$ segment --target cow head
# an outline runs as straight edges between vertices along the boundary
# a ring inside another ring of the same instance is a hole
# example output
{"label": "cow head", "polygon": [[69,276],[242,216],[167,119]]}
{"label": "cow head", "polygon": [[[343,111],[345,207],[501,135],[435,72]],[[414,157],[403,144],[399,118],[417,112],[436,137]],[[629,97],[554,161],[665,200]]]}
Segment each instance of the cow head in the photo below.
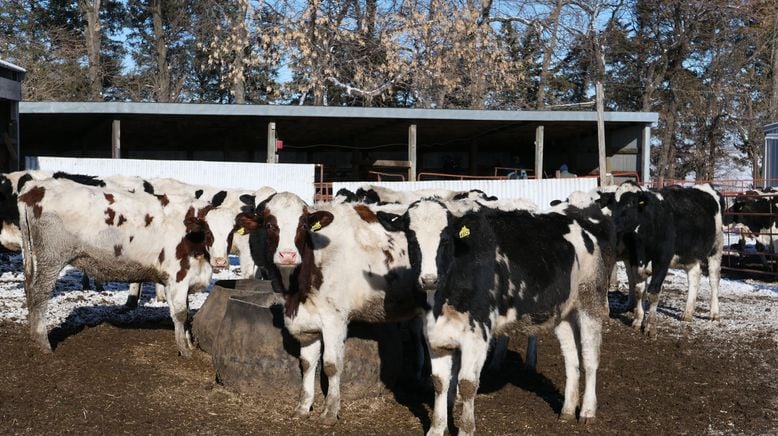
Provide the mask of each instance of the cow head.
{"label": "cow head", "polygon": [[771,228],[771,224],[775,221],[774,214],[778,214],[778,205],[773,197],[763,196],[772,192],[752,190],[736,197],[734,204],[723,212],[723,224],[729,227],[739,224],[746,228],[752,233],[758,236],[760,232],[765,231]]}
{"label": "cow head", "polygon": [[214,243],[210,250],[210,258],[211,266],[216,270],[228,267],[229,243],[230,236],[234,227],[235,213],[231,210],[227,208],[218,207],[209,211],[207,215],[207,220],[213,236]]}
{"label": "cow head", "polygon": [[189,249],[188,251],[191,256],[197,257],[202,256],[209,257],[208,249],[214,245],[214,238],[209,225],[205,218],[211,209],[210,205],[197,210],[193,207],[189,207],[187,212],[183,221],[185,228],[185,234],[184,239],[188,241]]}
{"label": "cow head", "polygon": [[236,218],[236,225],[251,233],[252,256],[257,264],[266,266],[275,290],[284,294],[286,301],[286,315],[292,317],[296,314],[298,305],[305,301],[312,285],[314,270],[313,245],[311,234],[329,225],[334,219],[333,214],[327,211],[310,211],[304,201],[294,194],[283,192],[272,196],[258,205],[254,211],[241,213]]}
{"label": "cow head", "polygon": [[404,214],[400,215],[379,211],[377,215],[379,221],[387,231],[400,231],[405,233],[408,243],[408,253],[412,269],[418,277],[418,285],[427,292],[428,301],[433,294],[446,271],[441,266],[439,260],[447,255],[447,251],[451,249],[450,239],[444,237],[444,232],[453,216],[446,206],[438,200],[430,199],[424,199],[412,203]]}

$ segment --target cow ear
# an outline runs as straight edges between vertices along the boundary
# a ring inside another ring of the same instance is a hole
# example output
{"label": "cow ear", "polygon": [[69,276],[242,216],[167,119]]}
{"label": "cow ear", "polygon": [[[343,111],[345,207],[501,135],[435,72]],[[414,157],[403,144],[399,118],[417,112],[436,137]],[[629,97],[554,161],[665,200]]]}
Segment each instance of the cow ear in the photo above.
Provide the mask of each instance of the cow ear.
{"label": "cow ear", "polygon": [[406,222],[403,214],[403,216],[391,213],[381,211],[377,211],[377,216],[379,223],[388,231],[393,232],[397,232],[404,231]]}
{"label": "cow ear", "polygon": [[239,234],[250,233],[263,225],[263,218],[257,214],[244,212],[237,215],[235,219],[235,224],[236,230]]}
{"label": "cow ear", "polygon": [[317,231],[329,225],[334,219],[334,215],[327,211],[317,211],[308,215],[307,220],[309,227],[312,231]]}
{"label": "cow ear", "polygon": [[560,200],[554,200],[550,202],[550,206],[557,206],[557,205],[562,203],[562,201]]}

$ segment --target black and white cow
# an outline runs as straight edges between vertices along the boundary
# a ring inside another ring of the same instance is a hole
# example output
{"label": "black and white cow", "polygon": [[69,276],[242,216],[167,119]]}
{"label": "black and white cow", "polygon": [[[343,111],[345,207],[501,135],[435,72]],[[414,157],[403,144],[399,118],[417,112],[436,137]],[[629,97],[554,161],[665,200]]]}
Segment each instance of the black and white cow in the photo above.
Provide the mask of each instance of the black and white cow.
{"label": "black and white cow", "polygon": [[423,314],[424,298],[415,286],[416,276],[413,272],[404,235],[387,232],[378,222],[375,212],[365,204],[330,204],[312,208],[294,194],[282,191],[257,205],[253,211],[239,215],[236,221],[238,227],[252,234],[263,231],[262,239],[251,240],[264,246],[252,247],[258,265],[265,264],[274,288],[284,296],[284,322],[287,329],[301,344],[300,359],[303,372],[300,400],[294,412],[295,416],[308,416],[314,399],[314,382],[319,359],[323,357],[323,370],[329,381],[325,408],[321,416],[323,424],[333,424],[337,419],[341,403],[340,378],[344,368],[344,343],[350,321],[382,322],[407,320]]}
{"label": "black and white cow", "polygon": [[[617,229],[620,259],[624,260],[630,285],[630,306],[634,304],[634,315],[633,328],[643,328],[648,336],[656,335],[656,310],[662,285],[670,267],[683,268],[687,273],[689,288],[686,307],[681,317],[683,321],[692,321],[703,263],[707,261],[711,290],[710,319],[719,320],[718,294],[723,244],[722,215],[724,204],[722,197],[708,184],[691,187],[668,186],[657,192],[645,190],[633,184],[624,184],[615,192],[615,204],[613,208],[613,220]],[[643,306],[644,282],[648,276],[652,277],[646,289],[650,307],[649,314],[645,327]]]}
{"label": "black and white cow", "polygon": [[68,180],[47,179],[27,182],[19,193],[18,201],[25,274],[25,290],[32,338],[44,351],[51,352],[45,319],[48,299],[61,270],[69,264],[102,281],[151,282],[164,284],[174,328],[178,351],[185,357],[191,356],[192,344],[184,326],[188,316],[188,293],[209,286],[211,271],[207,250],[214,242],[205,217],[211,207],[207,202],[198,200],[193,202],[171,200],[167,195],[155,197],[143,192],[131,193],[125,189],[114,190],[74,183]]}
{"label": "black and white cow", "polygon": [[460,434],[472,434],[475,428],[474,400],[490,337],[501,334],[517,324],[533,329],[539,326],[554,326],[562,348],[567,376],[562,418],[574,418],[579,402],[579,352],[586,372],[584,397],[580,413],[581,422],[591,422],[596,415],[595,387],[601,337],[601,321],[608,314],[607,295],[608,276],[614,262],[615,233],[611,222],[596,205],[583,209],[563,204],[546,213],[495,210],[486,208],[456,218],[442,202],[427,201],[415,204],[404,215],[378,213],[379,220],[387,229],[405,233],[412,263],[426,292],[427,304],[433,309],[427,315],[426,332],[432,355],[432,377],[436,395],[430,435],[443,434],[447,427],[448,387],[456,350],[460,351],[458,390],[463,402]]}
{"label": "black and white cow", "polygon": [[443,189],[423,189],[412,191],[396,191],[385,187],[373,185],[365,185],[352,192],[344,188],[339,190],[333,200],[333,203],[359,203],[383,205],[388,204],[403,204],[408,205],[415,201],[425,198],[436,198],[444,201],[451,200],[459,200],[468,199],[472,200],[495,201],[497,197],[489,195],[478,189],[472,189],[468,191],[454,191]]}
{"label": "black and white cow", "polygon": [[[756,238],[756,250],[760,253],[778,253],[778,205],[778,193],[772,188],[757,190],[750,190],[736,197],[733,204],[724,213],[723,222],[725,226],[732,228],[739,228],[741,232],[740,244],[742,249],[745,242],[743,236],[752,235]],[[767,261],[763,258],[763,264]]]}

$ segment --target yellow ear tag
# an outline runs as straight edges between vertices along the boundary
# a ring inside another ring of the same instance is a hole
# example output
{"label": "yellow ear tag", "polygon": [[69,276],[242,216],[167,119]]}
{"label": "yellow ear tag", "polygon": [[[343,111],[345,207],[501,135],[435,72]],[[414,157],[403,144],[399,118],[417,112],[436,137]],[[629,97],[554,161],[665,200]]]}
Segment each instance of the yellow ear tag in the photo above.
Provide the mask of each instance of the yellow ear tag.
{"label": "yellow ear tag", "polygon": [[317,231],[322,228],[320,221],[318,221],[311,226],[311,230],[316,231]]}
{"label": "yellow ear tag", "polygon": [[242,227],[238,229],[237,232],[240,235],[244,235],[246,232],[245,228],[243,227]]}
{"label": "yellow ear tag", "polygon": [[463,225],[459,232],[459,238],[462,239],[467,237],[470,235],[470,231],[468,227]]}
{"label": "yellow ear tag", "polygon": [[640,200],[639,205],[644,205],[645,203],[645,201],[641,201]]}

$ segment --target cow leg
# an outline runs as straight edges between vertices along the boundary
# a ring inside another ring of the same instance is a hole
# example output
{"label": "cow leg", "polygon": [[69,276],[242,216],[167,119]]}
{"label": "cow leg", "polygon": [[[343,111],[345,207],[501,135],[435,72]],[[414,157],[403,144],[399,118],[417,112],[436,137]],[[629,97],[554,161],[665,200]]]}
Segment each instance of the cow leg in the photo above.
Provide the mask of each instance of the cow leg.
{"label": "cow leg", "polygon": [[105,291],[104,287],[103,282],[99,281],[100,280],[93,279],[94,285],[94,289],[96,292],[101,293]]}
{"label": "cow leg", "polygon": [[633,312],[633,320],[632,327],[639,330],[642,327],[644,318],[644,309],[643,304],[645,285],[645,281],[641,281],[634,286],[634,290],[636,301]]}
{"label": "cow leg", "polygon": [[686,307],[681,317],[682,321],[688,322],[692,321],[695,308],[695,305],[700,283],[700,280],[702,272],[700,262],[698,261],[687,270],[687,279],[689,288],[688,293]]}
{"label": "cow leg", "polygon": [[170,285],[165,288],[167,292],[167,299],[171,315],[174,325],[174,330],[177,347],[181,356],[187,358],[191,358],[193,346],[189,334],[186,330],[186,323],[188,319],[188,290],[185,286],[177,285]]}
{"label": "cow leg", "polygon": [[563,405],[560,416],[560,420],[574,420],[576,408],[579,404],[579,379],[580,375],[578,350],[576,338],[576,326],[569,317],[558,324],[555,329],[555,333],[560,343],[561,348],[565,364],[566,379],[565,388],[565,396]]}
{"label": "cow leg", "polygon": [[720,318],[718,297],[721,271],[721,253],[708,258],[708,272],[711,291],[710,319],[717,322]]}
{"label": "cow leg", "polygon": [[89,278],[87,274],[83,272],[82,273],[82,277],[81,281],[82,285],[82,290],[86,291],[87,290],[91,289],[91,286]]}
{"label": "cow leg", "polygon": [[340,382],[342,372],[345,347],[345,342],[347,334],[347,323],[345,320],[333,319],[323,321],[324,327],[322,330],[322,340],[324,344],[323,359],[323,369],[328,378],[328,390],[325,403],[325,408],[320,417],[322,425],[334,425],[337,421],[341,403]]}
{"label": "cow leg", "polygon": [[462,411],[460,419],[459,434],[463,436],[471,435],[475,434],[474,404],[474,400],[479,384],[480,374],[486,359],[488,353],[489,341],[484,339],[481,335],[474,332],[470,332],[461,342],[460,365],[458,380],[458,391],[462,401]]}
{"label": "cow leg", "polygon": [[321,354],[321,339],[317,338],[311,343],[301,346],[300,353],[300,363],[302,371],[302,384],[299,402],[293,413],[293,417],[308,417],[314,400],[316,370]]}
{"label": "cow leg", "polygon": [[155,288],[156,300],[158,302],[165,302],[166,300],[165,288],[164,285],[159,284],[155,284]]}
{"label": "cow leg", "polygon": [[[668,271],[668,266],[664,266],[653,272],[647,291],[649,303],[649,312],[647,324],[643,333],[650,337],[656,337],[656,312],[661,291],[661,288]],[[658,263],[662,265],[669,265],[669,261]]]}
{"label": "cow leg", "polygon": [[46,316],[48,300],[53,288],[64,265],[59,263],[51,266],[41,264],[35,261],[35,256],[31,255],[24,256],[25,270],[25,293],[27,302],[28,314],[28,321],[31,337],[38,345],[44,353],[51,353],[52,351],[48,336],[46,321]]}
{"label": "cow leg", "polygon": [[507,335],[500,335],[492,338],[493,344],[491,359],[489,366],[489,371],[499,371],[503,366],[506,358],[509,338]]}
{"label": "cow leg", "polygon": [[424,340],[424,321],[422,317],[416,317],[406,323],[409,333],[410,338],[415,355],[414,364],[414,378],[417,382],[421,382],[423,379],[423,372],[425,361]]}
{"label": "cow leg", "polygon": [[537,366],[537,336],[532,335],[528,337],[526,354],[525,363],[526,368],[533,370],[536,370]]}
{"label": "cow leg", "polygon": [[[625,266],[628,280],[628,300],[625,307],[624,305],[620,311],[625,312],[632,310],[637,306],[635,306],[640,300],[640,298],[636,296],[636,286],[639,286],[637,269],[630,264],[630,263],[626,261],[624,262]],[[614,269],[615,272],[615,266]]]}
{"label": "cow leg", "polygon": [[597,406],[596,389],[596,379],[599,362],[601,340],[602,320],[587,313],[579,312],[580,340],[581,357],[585,373],[585,383],[582,407],[580,413],[580,422],[585,423],[592,423],[595,419]]}
{"label": "cow leg", "polygon": [[137,308],[141,293],[142,287],[142,283],[136,283],[129,283],[128,296],[125,306],[131,309]]}
{"label": "cow leg", "polygon": [[453,355],[452,350],[436,349],[430,348],[431,360],[431,378],[435,392],[435,397],[433,414],[431,426],[427,433],[427,436],[441,436],[445,433],[448,422],[448,391],[452,373]]}

